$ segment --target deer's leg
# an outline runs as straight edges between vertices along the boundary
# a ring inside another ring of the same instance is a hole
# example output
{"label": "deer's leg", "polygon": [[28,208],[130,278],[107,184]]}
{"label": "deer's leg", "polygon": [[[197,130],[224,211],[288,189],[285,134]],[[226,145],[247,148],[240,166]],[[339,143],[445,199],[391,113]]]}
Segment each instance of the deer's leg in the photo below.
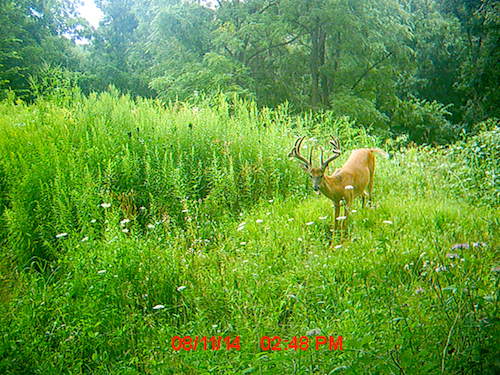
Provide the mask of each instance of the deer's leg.
{"label": "deer's leg", "polygon": [[373,173],[371,173],[370,178],[368,185],[368,198],[371,206],[373,206],[373,202],[372,195],[373,184],[374,178]]}
{"label": "deer's leg", "polygon": [[340,215],[340,202],[334,202],[334,228],[336,232],[338,228],[338,226],[339,220],[337,220]]}
{"label": "deer's leg", "polygon": [[343,224],[345,228],[347,225],[347,218],[349,217],[350,209],[351,211],[351,206],[353,199],[353,190],[350,190],[348,194],[347,193],[344,201],[344,205],[345,219]]}
{"label": "deer's leg", "polygon": [[366,208],[365,207],[365,203],[367,194],[366,190],[361,194],[362,200],[362,209]]}

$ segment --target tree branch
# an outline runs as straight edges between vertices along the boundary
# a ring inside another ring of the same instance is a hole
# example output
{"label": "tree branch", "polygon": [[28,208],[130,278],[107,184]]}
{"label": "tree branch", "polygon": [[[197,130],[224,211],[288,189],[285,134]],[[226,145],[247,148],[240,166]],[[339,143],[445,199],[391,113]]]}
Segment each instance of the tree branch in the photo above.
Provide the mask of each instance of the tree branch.
{"label": "tree branch", "polygon": [[390,52],[384,57],[380,60],[364,71],[364,72],[355,83],[352,87],[351,90],[354,90],[355,88],[368,73],[380,64],[391,56],[393,52]]}
{"label": "tree branch", "polygon": [[299,34],[290,40],[289,41],[269,46],[258,50],[256,52],[246,59],[246,65],[248,65],[251,60],[260,54],[265,51],[273,48],[277,48],[288,45],[292,43],[303,35],[305,34]]}

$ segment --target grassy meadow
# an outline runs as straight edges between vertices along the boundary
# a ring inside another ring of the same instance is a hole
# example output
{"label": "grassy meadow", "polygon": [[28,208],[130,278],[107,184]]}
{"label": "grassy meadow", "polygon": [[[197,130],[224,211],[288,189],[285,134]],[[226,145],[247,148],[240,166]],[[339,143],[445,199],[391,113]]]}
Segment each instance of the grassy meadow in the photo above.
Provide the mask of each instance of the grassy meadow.
{"label": "grassy meadow", "polygon": [[[500,157],[498,128],[488,127],[479,135],[449,147],[405,147],[373,137],[355,123],[329,113],[296,116],[285,105],[275,110],[257,110],[256,104],[222,96],[191,103],[164,103],[121,96],[114,91],[84,98],[77,93],[66,99],[45,98],[30,106],[10,99],[0,103],[0,374],[412,374],[495,374],[500,372],[500,189],[495,179]],[[390,159],[377,158],[373,207],[361,209],[360,199],[356,200],[343,237],[332,235],[332,206],[326,197],[314,195],[308,178],[296,161],[287,158],[296,136],[304,134],[325,146],[330,133],[342,140],[343,154],[331,166],[340,166],[353,148],[379,146],[392,153]],[[342,338],[342,349],[314,345],[319,337]],[[281,337],[280,350],[264,350],[260,343],[276,345]],[[213,348],[218,337],[225,339],[217,351]]]}

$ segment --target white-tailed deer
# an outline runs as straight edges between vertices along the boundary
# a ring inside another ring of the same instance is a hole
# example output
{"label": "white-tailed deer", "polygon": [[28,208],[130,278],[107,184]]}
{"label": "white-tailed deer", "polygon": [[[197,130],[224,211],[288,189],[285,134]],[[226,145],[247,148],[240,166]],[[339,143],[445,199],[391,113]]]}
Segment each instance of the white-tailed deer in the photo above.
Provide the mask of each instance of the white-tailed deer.
{"label": "white-tailed deer", "polygon": [[[318,194],[320,192],[333,201],[335,209],[335,230],[338,230],[338,222],[342,219],[347,219],[354,198],[361,195],[363,201],[362,206],[365,207],[365,197],[368,191],[369,200],[371,201],[375,163],[374,153],[387,158],[388,154],[384,151],[378,148],[360,149],[353,150],[346,163],[329,176],[325,174],[328,164],[341,155],[340,142],[332,136],[330,143],[333,147],[333,155],[325,161],[323,159],[323,149],[321,149],[321,165],[318,169],[312,166],[313,151],[314,147],[311,147],[309,160],[300,155],[300,148],[305,136],[297,139],[293,148],[288,156],[296,158],[300,161],[303,168],[311,177],[314,191]],[[340,205],[343,200],[344,204],[344,217],[340,216]]]}

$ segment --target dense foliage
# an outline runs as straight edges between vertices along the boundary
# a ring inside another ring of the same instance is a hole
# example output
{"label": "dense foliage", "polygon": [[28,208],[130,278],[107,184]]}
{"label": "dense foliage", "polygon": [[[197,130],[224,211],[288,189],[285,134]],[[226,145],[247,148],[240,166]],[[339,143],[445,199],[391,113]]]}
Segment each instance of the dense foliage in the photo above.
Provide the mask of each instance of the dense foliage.
{"label": "dense foliage", "polygon": [[[339,136],[345,149],[378,144],[376,139],[345,118],[336,118],[332,112],[295,116],[284,105],[275,110],[258,110],[256,104],[225,95],[202,100],[195,105],[179,102],[171,104],[119,95],[117,90],[85,97],[70,89],[56,94],[48,90],[33,106],[9,98],[0,105],[0,245],[0,372],[8,374],[31,373],[145,373],[220,374],[440,372],[490,374],[499,373],[500,324],[499,309],[500,259],[498,255],[500,229],[497,185],[489,185],[479,196],[469,183],[470,176],[480,185],[491,178],[499,159],[495,123],[486,123],[480,135],[453,148],[399,148],[397,141],[387,145],[394,155],[390,160],[377,160],[374,208],[352,212],[344,238],[332,236],[331,208],[325,199],[310,195],[309,179],[297,164],[286,157],[296,134],[308,134],[307,148],[316,138],[324,145],[327,133]],[[239,337],[239,348],[219,350],[172,350],[172,339],[176,337]],[[260,342],[265,337],[308,338],[310,347],[278,351],[262,350]],[[318,336],[343,337],[342,350],[313,346]],[[467,157],[467,170],[456,164]]]}
{"label": "dense foliage", "polygon": [[500,115],[498,107],[500,78],[499,49],[499,6],[495,0],[381,0],[292,0],[222,0],[217,2],[160,0],[125,0],[95,1],[104,14],[99,27],[95,30],[79,17],[73,0],[42,1],[2,2],[0,44],[0,95],[6,97],[10,88],[21,98],[31,100],[37,95],[32,88],[32,80],[41,74],[42,61],[50,67],[66,69],[84,93],[106,91],[111,83],[121,92],[137,96],[186,101],[204,94],[237,94],[242,98],[255,100],[259,108],[276,108],[286,102],[295,111],[331,109],[339,116],[346,115],[380,135],[396,137],[404,135],[416,143],[447,143],[458,139],[461,129],[476,133],[478,123]]}
{"label": "dense foliage", "polygon": [[473,197],[476,204],[481,204],[498,206],[500,203],[500,123],[497,121],[487,121],[481,124],[482,130],[479,134],[467,140],[467,142],[460,142],[454,145],[450,150],[450,155],[455,161],[455,174],[452,175],[457,189],[468,191],[468,196]]}
{"label": "dense foliage", "polygon": [[[308,374],[421,373],[500,374],[500,106],[500,12],[499,2],[492,0],[94,0],[104,14],[96,30],[78,15],[78,0],[5,0],[0,3],[0,364],[1,374]],[[287,155],[297,135],[305,135],[304,152],[325,144],[331,133],[341,140],[343,153],[331,166],[340,166],[353,148],[379,146],[390,152],[390,159],[376,158],[374,203],[369,207],[354,206],[343,233],[334,233],[331,203],[324,197],[312,196],[309,176]],[[321,337],[332,337],[336,345],[314,347]],[[200,338],[197,349],[190,348],[189,339]],[[283,340],[276,351],[265,346],[277,344],[277,336]],[[221,349],[213,349],[218,336],[223,340]]]}

